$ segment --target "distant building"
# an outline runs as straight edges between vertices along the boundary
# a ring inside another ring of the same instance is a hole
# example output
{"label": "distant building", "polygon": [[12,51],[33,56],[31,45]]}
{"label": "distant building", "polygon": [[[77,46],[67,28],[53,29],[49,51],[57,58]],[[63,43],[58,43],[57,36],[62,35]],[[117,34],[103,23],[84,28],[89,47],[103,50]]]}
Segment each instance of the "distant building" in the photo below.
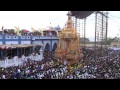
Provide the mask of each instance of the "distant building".
{"label": "distant building", "polygon": [[83,39],[85,38],[80,38],[80,42],[82,43],[86,42],[84,43],[89,43],[91,41],[87,38]]}
{"label": "distant building", "polygon": [[113,41],[115,42],[111,42],[111,47],[120,47],[120,40],[119,42]]}

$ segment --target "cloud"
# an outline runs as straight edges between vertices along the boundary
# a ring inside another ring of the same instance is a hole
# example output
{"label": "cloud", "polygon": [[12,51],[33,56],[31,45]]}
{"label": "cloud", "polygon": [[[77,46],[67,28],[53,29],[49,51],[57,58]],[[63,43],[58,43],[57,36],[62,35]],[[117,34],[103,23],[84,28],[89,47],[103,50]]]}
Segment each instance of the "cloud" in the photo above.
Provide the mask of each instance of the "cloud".
{"label": "cloud", "polygon": [[[40,28],[42,26],[44,27],[50,25],[50,22],[54,24],[52,25],[56,25],[60,24],[60,26],[62,26],[64,22],[66,19],[65,20],[67,12],[68,11],[3,11],[5,12],[1,11],[0,13],[0,17],[1,21],[0,23],[1,27],[3,25],[7,28],[13,28],[13,26],[19,26],[21,28],[25,28],[30,29],[31,27],[32,26],[36,28]],[[58,21],[55,23],[53,22]]]}

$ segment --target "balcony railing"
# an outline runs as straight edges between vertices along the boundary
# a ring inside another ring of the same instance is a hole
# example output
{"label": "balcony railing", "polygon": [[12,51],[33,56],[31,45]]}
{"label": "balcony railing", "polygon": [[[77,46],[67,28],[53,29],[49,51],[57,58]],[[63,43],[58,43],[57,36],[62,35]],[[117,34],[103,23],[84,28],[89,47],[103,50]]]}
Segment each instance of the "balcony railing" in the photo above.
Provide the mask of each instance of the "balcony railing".
{"label": "balcony railing", "polygon": [[58,36],[35,36],[25,35],[19,36],[15,35],[0,35],[0,37],[1,41],[3,38],[7,40],[13,40],[11,39],[16,40],[18,40],[20,36],[20,38],[21,40],[25,40],[28,39],[26,40],[30,39],[29,40],[33,39],[31,40],[42,39],[58,39]]}
{"label": "balcony railing", "polygon": [[18,39],[18,36],[12,36],[12,39]]}
{"label": "balcony railing", "polygon": [[12,39],[12,36],[11,35],[7,35],[6,34],[5,39]]}
{"label": "balcony railing", "polygon": [[33,35],[32,40],[39,39],[58,39],[58,37],[56,36],[51,37],[47,36],[43,36],[35,37],[37,36],[34,37]]}

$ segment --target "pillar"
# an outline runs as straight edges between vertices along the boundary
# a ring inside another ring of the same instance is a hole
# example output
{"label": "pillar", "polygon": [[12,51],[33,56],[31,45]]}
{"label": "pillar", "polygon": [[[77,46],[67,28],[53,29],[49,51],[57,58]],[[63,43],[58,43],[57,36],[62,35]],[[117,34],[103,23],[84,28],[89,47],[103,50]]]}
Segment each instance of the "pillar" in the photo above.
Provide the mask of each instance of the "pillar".
{"label": "pillar", "polygon": [[4,45],[6,42],[5,35],[1,36],[3,37],[2,41]]}
{"label": "pillar", "polygon": [[57,37],[59,33],[58,32],[57,30],[56,32],[57,36],[56,34]]}
{"label": "pillar", "polygon": [[32,46],[32,52],[34,52],[34,46]]}
{"label": "pillar", "polygon": [[24,48],[24,54],[26,57],[25,46]]}
{"label": "pillar", "polygon": [[0,57],[2,57],[1,53],[2,51],[1,49],[0,51]]}
{"label": "pillar", "polygon": [[5,57],[7,57],[8,56],[7,51],[9,50],[5,50]]}
{"label": "pillar", "polygon": [[30,47],[31,52],[32,54],[33,50],[32,48],[34,47]]}
{"label": "pillar", "polygon": [[17,49],[17,56],[19,56],[19,49],[17,47],[16,51]]}
{"label": "pillar", "polygon": [[29,51],[31,55],[31,50],[32,52],[31,48],[32,47],[29,47]]}
{"label": "pillar", "polygon": [[21,44],[21,36],[18,36],[18,44]]}
{"label": "pillar", "polygon": [[50,39],[50,51],[52,51],[52,39]]}
{"label": "pillar", "polygon": [[21,51],[20,56],[21,58],[22,54],[22,48],[19,50]]}
{"label": "pillar", "polygon": [[11,56],[10,56],[12,59],[12,46],[11,49]]}
{"label": "pillar", "polygon": [[40,61],[43,60],[43,50],[41,48],[40,53],[40,58],[39,59]]}
{"label": "pillar", "polygon": [[3,51],[1,49],[1,58],[3,58]]}

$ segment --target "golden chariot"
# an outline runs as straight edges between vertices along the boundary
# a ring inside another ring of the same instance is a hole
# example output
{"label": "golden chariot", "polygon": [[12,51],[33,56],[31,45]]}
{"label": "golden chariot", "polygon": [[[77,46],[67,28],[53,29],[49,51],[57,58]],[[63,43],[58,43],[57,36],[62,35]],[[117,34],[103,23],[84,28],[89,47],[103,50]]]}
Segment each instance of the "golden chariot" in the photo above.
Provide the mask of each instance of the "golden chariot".
{"label": "golden chariot", "polygon": [[55,52],[55,58],[59,59],[60,62],[63,63],[66,61],[67,64],[70,65],[77,63],[83,56],[82,51],[80,47],[80,34],[78,33],[77,32],[73,26],[71,16],[68,16],[68,20],[66,25],[65,28],[62,29],[60,33],[59,31],[58,38],[59,36],[59,41],[58,46]]}

